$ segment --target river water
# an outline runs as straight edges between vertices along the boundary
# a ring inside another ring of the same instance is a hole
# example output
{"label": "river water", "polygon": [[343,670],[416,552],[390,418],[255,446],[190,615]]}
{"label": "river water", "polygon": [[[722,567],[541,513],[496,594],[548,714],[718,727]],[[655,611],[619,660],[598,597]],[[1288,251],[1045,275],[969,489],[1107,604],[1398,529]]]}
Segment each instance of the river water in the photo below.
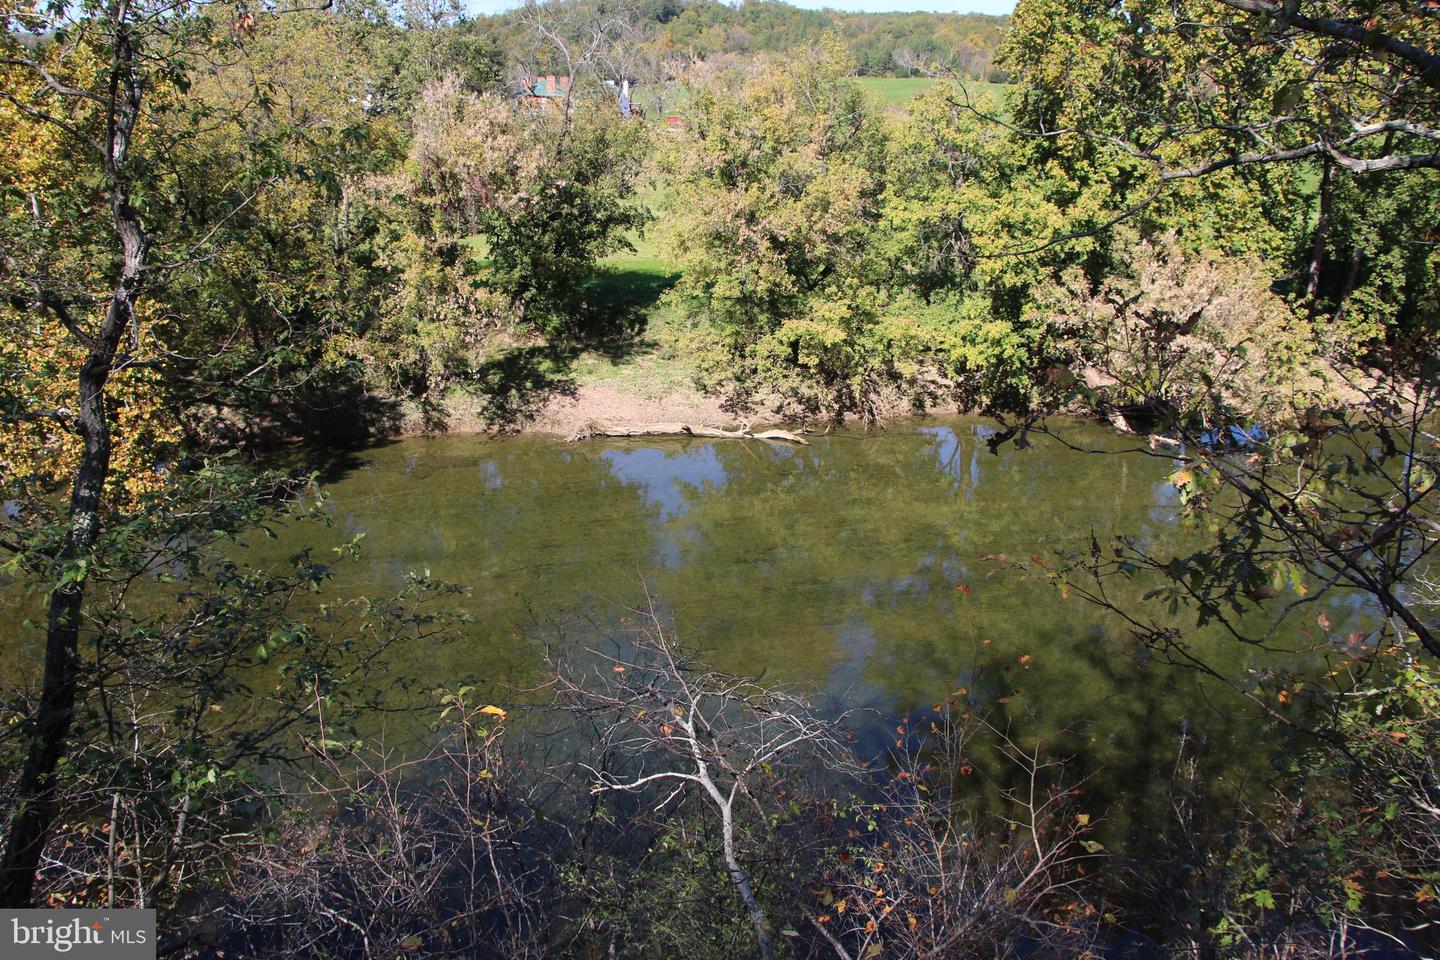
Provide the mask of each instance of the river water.
{"label": "river water", "polygon": [[[1118,620],[1038,579],[1028,579],[985,556],[1046,559],[1122,534],[1143,538],[1155,551],[1183,551],[1199,541],[1180,519],[1170,460],[1123,451],[1136,444],[1098,425],[1074,422],[1060,429],[1082,452],[1042,437],[1028,450],[987,448],[992,428],[979,419],[953,418],[898,426],[884,431],[814,437],[808,446],[687,439],[564,442],[555,438],[458,436],[402,440],[344,454],[323,464],[333,526],[296,525],[246,559],[261,563],[309,546],[318,553],[363,533],[361,560],[337,565],[333,595],[395,593],[414,570],[469,587],[464,604],[473,617],[452,640],[405,653],[401,661],[420,690],[474,683],[499,702],[540,678],[539,644],[562,634],[582,640],[627,629],[647,603],[713,668],[801,690],[828,712],[860,711],[852,724],[859,752],[877,758],[893,739],[895,724],[961,692],[966,707],[1023,740],[1049,736],[1086,784],[1088,807],[1114,824],[1113,839],[1122,842],[1160,812],[1183,742],[1222,798],[1244,782],[1261,783],[1270,769],[1275,736],[1242,698],[1192,673],[1150,661]],[[1193,648],[1233,676],[1243,670],[1248,652],[1180,620]],[[16,637],[11,623],[5,646],[38,653],[37,636]],[[1124,586],[1116,598],[1136,605],[1151,583]]]}
{"label": "river water", "polygon": [[[1170,781],[1183,738],[1215,786],[1262,778],[1270,763],[1266,728],[1242,699],[1193,674],[1151,662],[1116,618],[984,557],[1047,558],[1119,533],[1143,538],[1159,551],[1195,544],[1195,534],[1180,522],[1170,460],[1122,451],[1136,444],[1092,423],[1064,424],[1062,433],[1085,453],[1044,438],[1027,450],[988,451],[992,428],[978,419],[956,418],[901,426],[881,432],[817,436],[807,447],[731,441],[660,439],[571,443],[541,437],[407,439],[348,455],[331,469],[326,486],[335,523],[321,540],[363,535],[363,560],[338,572],[338,593],[398,590],[407,571],[422,570],[472,589],[466,604],[475,618],[457,640],[426,650],[412,662],[426,685],[478,682],[497,690],[537,679],[541,639],[622,631],[647,602],[713,667],[804,690],[827,711],[865,710],[855,725],[861,752],[878,753],[893,738],[894,723],[964,689],[970,707],[1023,737],[1055,736],[1100,809],[1133,826]],[[1228,670],[1240,670],[1248,654],[1195,628],[1194,648]],[[1137,582],[1117,595],[1136,604],[1149,585]]]}

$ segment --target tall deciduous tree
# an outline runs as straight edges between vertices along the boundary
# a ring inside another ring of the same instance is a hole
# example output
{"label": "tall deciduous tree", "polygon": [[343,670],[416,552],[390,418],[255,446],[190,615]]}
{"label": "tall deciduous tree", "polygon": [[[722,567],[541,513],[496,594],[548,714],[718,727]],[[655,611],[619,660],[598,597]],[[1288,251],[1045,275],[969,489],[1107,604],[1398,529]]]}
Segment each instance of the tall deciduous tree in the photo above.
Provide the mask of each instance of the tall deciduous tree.
{"label": "tall deciduous tree", "polygon": [[614,104],[590,91],[565,107],[517,108],[514,101],[468,90],[457,75],[427,85],[414,106],[406,162],[356,184],[357,211],[378,223],[369,245],[374,262],[386,272],[383,300],[370,317],[353,324],[341,341],[385,387],[418,398],[473,379],[489,341],[499,333],[545,337],[561,348],[583,335],[598,306],[588,301],[587,283],[601,258],[629,244],[625,234],[646,224],[650,213],[633,195],[649,138],[644,124],[622,120]]}
{"label": "tall deciduous tree", "polygon": [[[158,412],[175,395],[167,377],[186,372],[181,339],[168,344],[156,336],[179,300],[177,276],[213,259],[225,226],[275,179],[263,172],[202,198],[187,192],[175,142],[233,121],[233,112],[198,108],[187,114],[192,126],[173,120],[198,74],[220,72],[256,30],[256,14],[225,6],[99,0],[81,4],[31,4],[7,7],[0,47],[0,98],[7,126],[35,134],[22,145],[31,159],[6,170],[4,228],[9,246],[0,278],[7,298],[0,319],[24,362],[40,360],[18,384],[7,384],[6,412],[35,442],[6,446],[33,461],[10,465],[5,487],[34,477],[6,545],[21,565],[46,583],[45,652],[41,693],[22,723],[26,747],[0,854],[0,903],[22,905],[31,899],[36,868],[57,812],[57,772],[67,751],[86,674],[79,643],[102,542],[115,522],[121,498],[166,486],[172,471],[177,411]],[[62,522],[47,524],[46,482],[70,487]],[[223,352],[225,339],[197,337],[182,345]],[[48,468],[29,469],[49,451],[56,455]],[[124,403],[117,406],[116,383],[125,384]],[[55,381],[71,377],[74,388],[56,389]],[[125,429],[117,458],[116,424]]]}
{"label": "tall deciduous tree", "polygon": [[[6,279],[29,286],[32,305],[59,322],[85,353],[79,367],[77,407],[72,416],[83,446],[71,488],[68,526],[54,556],[55,579],[48,604],[43,692],[29,723],[29,746],[0,861],[0,904],[28,906],[41,853],[55,814],[56,770],[66,751],[80,681],[79,642],[87,560],[104,521],[102,500],[110,474],[113,449],[106,388],[116,367],[126,362],[120,351],[127,334],[138,338],[139,306],[151,268],[148,231],[137,206],[136,181],[144,175],[133,151],[148,88],[175,66],[165,41],[152,48],[170,6],[115,1],[81,8],[79,19],[66,20],[66,6],[18,11],[6,17],[3,64],[10,69],[2,96],[21,113],[51,126],[68,145],[88,158],[91,176],[109,208],[113,248],[106,292],[84,299],[40,273]],[[20,43],[21,35],[51,30],[62,33],[47,43],[73,44],[74,55],[58,63]]]}
{"label": "tall deciduous tree", "polygon": [[[1434,272],[1424,264],[1437,223],[1427,205],[1409,206],[1406,214],[1382,225],[1383,203],[1367,211],[1372,230],[1412,248],[1402,266],[1376,251],[1345,251],[1354,238],[1344,233],[1348,194],[1396,194],[1408,182],[1434,192],[1440,160],[1435,9],[1427,4],[1202,0],[1177,5],[1147,2],[1068,4],[1031,0],[1018,6],[1003,58],[1014,70],[1013,129],[1046,162],[1061,162],[1076,172],[1075,209],[1090,209],[1041,242],[1059,245],[1103,232],[1120,220],[1162,224],[1212,248],[1266,255],[1291,294],[1317,302],[1313,312],[1344,316],[1349,295],[1366,286],[1392,307],[1386,326],[1411,331],[1417,303],[1389,288],[1398,269],[1415,282]],[[1367,303],[1361,309],[1373,327],[1378,314]]]}

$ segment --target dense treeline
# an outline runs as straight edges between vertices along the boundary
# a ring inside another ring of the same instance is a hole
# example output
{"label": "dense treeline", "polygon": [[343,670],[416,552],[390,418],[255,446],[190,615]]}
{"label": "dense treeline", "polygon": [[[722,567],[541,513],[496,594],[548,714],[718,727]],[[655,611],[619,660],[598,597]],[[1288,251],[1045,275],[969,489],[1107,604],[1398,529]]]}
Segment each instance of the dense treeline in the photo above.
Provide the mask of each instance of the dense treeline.
{"label": "dense treeline", "polygon": [[[173,954],[241,948],[267,955],[973,956],[1071,954],[1131,941],[1168,956],[1353,956],[1376,943],[1417,951],[1433,938],[1440,859],[1437,537],[1436,328],[1440,320],[1440,66],[1433,4],[1251,1],[1021,2],[990,64],[998,23],[974,18],[817,15],[782,6],[531,4],[495,21],[469,21],[445,4],[295,9],[97,0],[82,5],[6,7],[0,71],[0,287],[0,549],[39,648],[2,697],[0,903],[158,905]],[[446,599],[464,588],[415,574],[394,597],[331,597],[331,572],[360,546],[259,568],[237,543],[327,512],[305,479],[251,468],[232,453],[244,441],[385,435],[407,415],[441,428],[456,399],[480,398],[499,423],[522,420],[555,371],[582,351],[633,341],[639,317],[621,309],[605,258],[630,248],[659,214],[681,274],[662,302],[700,383],[741,411],[822,422],[960,404],[1000,420],[992,443],[1024,446],[1057,410],[1097,412],[1176,465],[1171,484],[1207,545],[1185,556],[1158,556],[1142,531],[1095,532],[1083,555],[986,558],[999,578],[1112,609],[1146,658],[1203,674],[1230,703],[1287,732],[1274,775],[1247,808],[1213,816],[1181,753],[1166,821],[1144,861],[1104,858],[1062,764],[984,724],[984,702],[942,688],[927,716],[904,719],[882,764],[859,770],[838,726],[799,698],[705,668],[654,617],[603,652],[547,647],[550,682],[530,724],[557,724],[572,757],[514,744],[502,689],[409,690],[403,680],[410,649],[464,634]],[[367,712],[436,708],[435,752],[410,761],[360,734]],[[891,63],[938,80],[905,110],[883,110],[855,78]],[[676,91],[679,129],[620,114],[624,82]],[[1196,654],[1176,618],[1224,631],[1255,665],[1226,671]],[[1332,631],[1322,599],[1367,615],[1365,631]],[[1123,607],[1108,585],[1141,577],[1158,587]],[[991,795],[965,793],[958,772],[991,771]],[[974,94],[972,77],[1009,77],[1001,99]],[[569,81],[540,97],[532,82],[547,73]]]}
{"label": "dense treeline", "polygon": [[667,7],[656,19],[663,25],[656,40],[659,49],[703,58],[723,53],[788,52],[798,46],[815,44],[832,32],[843,37],[860,74],[876,76],[915,75],[917,64],[943,62],[976,79],[1004,80],[1004,73],[993,62],[1009,18],[976,14],[903,13],[867,14],[836,11],[806,11],[781,3],[749,2],[734,6],[712,2],[676,5],[673,14]]}
{"label": "dense treeline", "polygon": [[[942,62],[972,78],[1002,81],[1006,75],[993,61],[1008,24],[1008,17],[976,14],[906,13],[865,14],[832,10],[807,10],[771,0],[751,0],[733,5],[711,0],[646,0],[638,6],[639,18],[656,27],[652,45],[657,56],[701,61],[727,54],[783,54],[801,46],[816,44],[829,33],[842,35],[860,74],[875,76],[911,76],[924,64]],[[522,15],[513,13],[491,18],[490,24],[516,46],[523,45]]]}
{"label": "dense treeline", "polygon": [[[1254,35],[1237,33],[1216,50],[1179,31],[1185,16],[1130,5],[1125,16],[1035,3],[1021,8],[1001,57],[1014,79],[1002,102],[980,100],[962,83],[940,83],[896,121],[866,104],[841,44],[807,57],[804,74],[783,63],[736,86],[713,85],[690,104],[696,132],[674,152],[679,209],[706,213],[684,221],[682,297],[700,323],[718,377],[796,397],[803,411],[876,415],[898,396],[925,404],[937,384],[976,405],[1026,407],[1036,401],[1037,372],[1059,364],[1092,370],[1100,356],[1154,365],[1158,359],[1135,351],[1105,315],[1111,281],[1140,282],[1155,302],[1115,322],[1156,323],[1155,312],[1187,310],[1232,291],[1255,316],[1210,317],[1171,344],[1188,373],[1132,370],[1107,386],[1115,404],[1209,402],[1180,394],[1199,372],[1248,393],[1233,407],[1268,420],[1284,420],[1333,397],[1318,369],[1327,356],[1357,363],[1434,329],[1437,321],[1435,231],[1440,228],[1432,131],[1422,126],[1436,108],[1435,92],[1417,83],[1341,105],[1299,67],[1313,54],[1295,49],[1257,60]],[[1358,85],[1385,91],[1389,71],[1338,60],[1332,68]],[[1216,276],[1206,292],[1186,286],[1206,271]]]}

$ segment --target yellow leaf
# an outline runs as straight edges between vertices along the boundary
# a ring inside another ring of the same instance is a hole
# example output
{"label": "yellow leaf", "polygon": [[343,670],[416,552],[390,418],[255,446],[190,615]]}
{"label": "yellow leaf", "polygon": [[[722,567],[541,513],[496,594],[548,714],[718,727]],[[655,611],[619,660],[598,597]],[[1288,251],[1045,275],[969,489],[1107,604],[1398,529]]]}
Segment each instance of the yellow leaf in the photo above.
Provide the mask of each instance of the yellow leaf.
{"label": "yellow leaf", "polygon": [[502,718],[506,717],[506,711],[503,709],[493,705],[489,705],[482,707],[479,713],[496,716]]}

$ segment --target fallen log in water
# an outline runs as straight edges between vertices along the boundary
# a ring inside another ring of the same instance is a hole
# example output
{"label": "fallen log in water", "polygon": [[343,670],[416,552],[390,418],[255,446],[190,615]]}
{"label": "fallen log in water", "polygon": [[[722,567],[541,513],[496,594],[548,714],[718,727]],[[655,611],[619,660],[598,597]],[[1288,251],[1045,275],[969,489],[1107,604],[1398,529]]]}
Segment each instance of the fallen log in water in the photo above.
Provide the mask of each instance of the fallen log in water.
{"label": "fallen log in water", "polygon": [[572,442],[597,437],[680,436],[726,439],[739,439],[785,442],[808,446],[808,440],[790,431],[776,429],[753,431],[747,427],[736,430],[727,430],[715,427],[677,422],[661,422],[657,423],[613,426],[593,424],[569,438]]}

